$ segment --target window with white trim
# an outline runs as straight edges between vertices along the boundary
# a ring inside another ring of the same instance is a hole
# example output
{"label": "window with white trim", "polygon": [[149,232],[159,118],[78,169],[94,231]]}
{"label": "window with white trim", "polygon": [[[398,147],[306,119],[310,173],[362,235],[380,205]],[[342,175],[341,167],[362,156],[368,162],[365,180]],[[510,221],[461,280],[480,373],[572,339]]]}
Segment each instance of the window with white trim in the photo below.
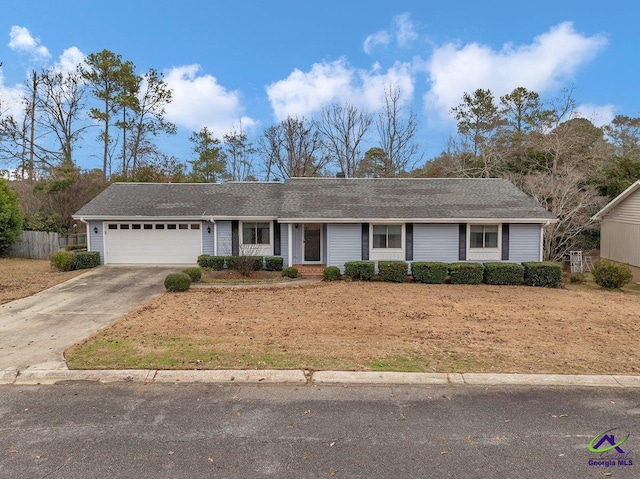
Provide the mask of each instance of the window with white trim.
{"label": "window with white trim", "polygon": [[402,249],[402,225],[373,225],[373,249]]}
{"label": "window with white trim", "polygon": [[472,249],[498,249],[498,235],[499,225],[470,225],[469,247]]}
{"label": "window with white trim", "polygon": [[266,222],[263,223],[259,222],[244,222],[242,225],[242,244],[247,245],[270,245],[270,223]]}

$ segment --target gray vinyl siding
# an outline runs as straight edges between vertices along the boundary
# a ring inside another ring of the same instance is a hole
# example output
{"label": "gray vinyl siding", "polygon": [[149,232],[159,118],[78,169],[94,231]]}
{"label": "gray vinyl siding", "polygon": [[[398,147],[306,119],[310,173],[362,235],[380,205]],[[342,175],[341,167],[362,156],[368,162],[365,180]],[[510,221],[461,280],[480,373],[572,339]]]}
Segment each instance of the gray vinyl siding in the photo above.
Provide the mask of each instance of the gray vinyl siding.
{"label": "gray vinyl siding", "polygon": [[529,261],[540,261],[541,224],[511,224],[509,236],[509,262],[515,262],[517,263]]}
{"label": "gray vinyl siding", "polygon": [[288,224],[278,224],[278,227],[280,227],[281,235],[280,234],[281,242],[281,257],[283,257],[283,263],[284,267],[287,267],[288,263]]}
{"label": "gray vinyl siding", "polygon": [[[90,251],[96,251],[100,253],[100,260],[101,264],[104,264],[104,246],[103,225],[102,221],[88,221],[87,230],[89,237]],[[97,228],[97,233],[94,232],[94,228]]]}
{"label": "gray vinyl siding", "polygon": [[459,252],[459,228],[458,224],[414,224],[413,239],[413,255],[414,261],[425,261],[458,262]]}
{"label": "gray vinyl siding", "polygon": [[[214,253],[214,225],[208,221],[204,221],[201,228],[202,234],[202,254],[213,255]],[[210,232],[207,231],[209,228]]]}
{"label": "gray vinyl siding", "polygon": [[604,258],[638,267],[640,267],[640,224],[636,224],[614,221],[607,217],[602,221],[601,230],[601,239],[600,256]]}
{"label": "gray vinyl siding", "polygon": [[360,223],[355,224],[327,224],[327,245],[326,262],[327,266],[338,266],[343,273],[344,271],[344,263],[350,261],[355,261],[361,259],[362,228]]}
{"label": "gray vinyl siding", "polygon": [[217,223],[217,255],[222,256],[230,256],[232,253],[232,238],[231,221],[221,221]]}

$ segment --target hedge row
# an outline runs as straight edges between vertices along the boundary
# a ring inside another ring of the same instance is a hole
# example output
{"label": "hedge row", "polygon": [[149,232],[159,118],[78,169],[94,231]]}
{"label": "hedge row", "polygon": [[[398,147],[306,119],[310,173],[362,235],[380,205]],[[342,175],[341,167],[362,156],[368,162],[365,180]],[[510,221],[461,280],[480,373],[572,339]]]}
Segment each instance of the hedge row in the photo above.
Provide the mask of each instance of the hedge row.
{"label": "hedge row", "polygon": [[51,254],[49,258],[52,266],[59,271],[69,271],[96,267],[100,265],[100,256],[99,252],[79,251],[61,251]]}
{"label": "hedge row", "polygon": [[225,268],[232,269],[237,269],[244,262],[251,261],[251,268],[255,271],[265,269],[269,271],[282,271],[283,267],[283,258],[276,256],[269,257],[255,256],[223,256],[199,255],[197,261],[198,265],[201,267],[219,271]]}
{"label": "hedge row", "polygon": [[[479,263],[469,262],[458,262],[449,264],[441,262],[413,262],[411,266],[411,271],[414,281],[429,284],[442,284],[448,279],[451,284],[480,284],[483,280],[486,284],[497,285],[518,285],[523,283],[533,286],[550,287],[554,288],[559,286],[562,272],[560,264],[552,262],[526,262],[521,264],[504,262]],[[407,279],[409,264],[403,261],[378,261],[379,276],[383,281],[402,282]],[[344,275],[353,280],[371,280],[375,274],[375,263],[371,261],[353,261],[344,264]],[[337,279],[340,275],[336,267],[325,268],[324,279],[332,280]]]}

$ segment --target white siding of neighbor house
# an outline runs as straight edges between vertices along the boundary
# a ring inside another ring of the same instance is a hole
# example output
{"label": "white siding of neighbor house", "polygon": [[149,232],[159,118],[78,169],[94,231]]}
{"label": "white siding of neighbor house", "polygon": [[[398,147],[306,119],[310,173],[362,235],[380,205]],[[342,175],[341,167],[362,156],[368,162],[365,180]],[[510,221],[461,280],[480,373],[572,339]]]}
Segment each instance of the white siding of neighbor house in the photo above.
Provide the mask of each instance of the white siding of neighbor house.
{"label": "white siding of neighbor house", "polygon": [[540,255],[541,247],[540,248],[541,235],[540,230],[542,226],[539,224],[511,224],[509,230],[509,262],[514,262],[518,263],[532,261],[541,261]]}
{"label": "white siding of neighbor house", "polygon": [[458,224],[414,224],[413,237],[413,261],[424,261],[457,262],[459,253],[459,228]]}
{"label": "white siding of neighbor house", "polygon": [[355,224],[327,224],[326,231],[327,241],[326,266],[338,266],[344,273],[344,263],[348,261],[355,261],[361,259],[362,249],[362,227],[360,223]]}
{"label": "white siding of neighbor house", "polygon": [[640,225],[640,188],[633,193],[621,202],[609,213],[604,217],[603,222],[612,221],[619,223],[627,223],[636,225]]}
{"label": "white siding of neighbor house", "polygon": [[638,189],[620,203],[609,213],[602,219],[601,226],[601,239],[600,256],[604,258],[638,267],[640,267],[640,189]]}
{"label": "white siding of neighbor house", "polygon": [[288,263],[288,224],[276,224],[280,229],[281,253],[280,255],[283,259],[283,264],[285,268]]}
{"label": "white siding of neighbor house", "polygon": [[217,256],[230,256],[232,253],[232,230],[230,221],[218,221],[217,224]]}
{"label": "white siding of neighbor house", "polygon": [[[201,228],[202,234],[202,254],[210,255],[214,255],[214,239],[215,229],[213,223],[208,221],[204,221]],[[210,229],[210,233],[207,232],[208,228]]]}
{"label": "white siding of neighbor house", "polygon": [[[100,260],[101,264],[104,264],[104,250],[103,221],[88,221],[87,229],[88,235],[88,249],[91,251],[96,251],[100,253]],[[97,233],[94,233],[94,228],[98,229]]]}
{"label": "white siding of neighbor house", "polygon": [[600,256],[604,258],[638,267],[640,267],[640,224],[634,224],[627,222],[620,222],[612,220],[608,216],[602,221],[601,228],[601,235]]}

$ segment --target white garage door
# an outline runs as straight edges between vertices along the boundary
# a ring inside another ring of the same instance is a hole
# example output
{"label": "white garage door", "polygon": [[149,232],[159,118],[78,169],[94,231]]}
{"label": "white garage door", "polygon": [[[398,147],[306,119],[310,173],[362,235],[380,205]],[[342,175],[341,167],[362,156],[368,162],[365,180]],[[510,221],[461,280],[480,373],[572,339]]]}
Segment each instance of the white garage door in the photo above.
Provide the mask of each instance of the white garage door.
{"label": "white garage door", "polygon": [[104,223],[106,263],[111,264],[123,263],[166,264],[172,263],[185,264],[195,263],[198,257],[202,252],[202,236],[201,223],[156,222],[152,223],[132,222]]}

